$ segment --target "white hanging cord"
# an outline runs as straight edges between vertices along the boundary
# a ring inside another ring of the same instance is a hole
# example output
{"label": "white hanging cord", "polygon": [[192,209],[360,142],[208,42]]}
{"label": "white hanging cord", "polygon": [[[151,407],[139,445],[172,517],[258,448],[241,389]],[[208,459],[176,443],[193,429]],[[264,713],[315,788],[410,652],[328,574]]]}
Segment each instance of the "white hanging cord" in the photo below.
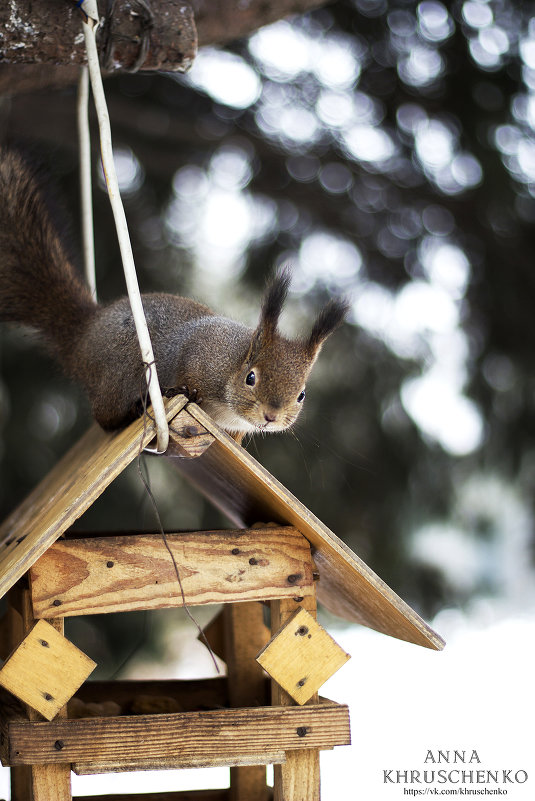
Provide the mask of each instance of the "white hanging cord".
{"label": "white hanging cord", "polygon": [[95,301],[97,300],[97,294],[95,264],[93,216],[91,161],[90,136],[88,113],[89,89],[89,79],[87,66],[82,66],[80,73],[78,88],[77,121],[78,119],[80,186],[82,226],[82,238],[84,262],[84,271],[87,284]]}
{"label": "white hanging cord", "polygon": [[142,304],[125,214],[121,198],[114,164],[110,124],[101,75],[95,36],[95,31],[98,24],[98,12],[95,0],[84,0],[81,5],[88,19],[82,22],[87,52],[89,74],[100,131],[102,164],[116,226],[130,304],[145,370],[145,374],[157,429],[157,452],[162,453],[168,448],[169,433],[163,400],[157,374],[152,345]]}

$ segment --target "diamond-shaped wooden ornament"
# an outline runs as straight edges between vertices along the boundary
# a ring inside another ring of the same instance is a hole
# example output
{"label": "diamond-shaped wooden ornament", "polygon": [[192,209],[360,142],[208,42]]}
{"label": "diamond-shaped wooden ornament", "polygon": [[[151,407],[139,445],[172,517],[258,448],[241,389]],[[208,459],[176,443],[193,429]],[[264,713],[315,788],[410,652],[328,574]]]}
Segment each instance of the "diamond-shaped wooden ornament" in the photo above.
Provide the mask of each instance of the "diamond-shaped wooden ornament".
{"label": "diamond-shaped wooden ornament", "polygon": [[256,659],[266,672],[300,705],[305,704],[318,690],[350,657],[306,610],[300,607],[279,630],[259,653]]}
{"label": "diamond-shaped wooden ornament", "polygon": [[52,720],[96,667],[96,663],[44,620],[39,620],[18,647],[10,656],[0,671],[0,684],[18,698],[39,712],[48,720]]}

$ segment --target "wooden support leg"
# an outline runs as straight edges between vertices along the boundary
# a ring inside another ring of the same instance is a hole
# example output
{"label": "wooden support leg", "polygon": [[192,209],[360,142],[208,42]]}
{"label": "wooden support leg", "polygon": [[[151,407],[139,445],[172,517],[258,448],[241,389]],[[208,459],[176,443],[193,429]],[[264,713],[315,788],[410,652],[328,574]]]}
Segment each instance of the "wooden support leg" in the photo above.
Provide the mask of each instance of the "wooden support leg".
{"label": "wooden support leg", "polygon": [[[25,766],[11,768],[11,787],[12,801],[61,801],[72,801],[70,769],[70,764],[60,765]],[[10,645],[12,649],[16,648],[33,627],[36,621],[33,616],[29,591],[19,586],[10,591],[8,612],[9,620]],[[58,618],[48,621],[63,635],[63,619]],[[30,720],[42,720],[41,716],[34,710],[28,707],[27,713]],[[57,718],[66,717],[66,707],[59,712]]]}
{"label": "wooden support leg", "polygon": [[[305,749],[294,751],[286,751],[286,763],[274,766],[274,801],[320,801],[320,784],[319,751],[312,749]],[[316,618],[316,599],[314,595],[307,596],[302,599],[284,599],[276,601],[271,601],[271,630],[274,635],[300,605]],[[272,704],[277,705],[294,705],[294,701],[276,682],[272,681]],[[316,693],[308,703],[318,703],[318,697]]]}
{"label": "wooden support leg", "polygon": [[[236,707],[258,706],[263,704],[265,683],[263,670],[255,660],[256,655],[262,649],[269,639],[269,633],[263,621],[263,611],[262,604],[258,602],[243,602],[245,603],[225,604],[224,609],[225,637],[225,651],[228,673],[229,698],[231,706]],[[267,801],[269,792],[266,782],[266,765],[231,767],[231,788],[230,797],[231,801]]]}

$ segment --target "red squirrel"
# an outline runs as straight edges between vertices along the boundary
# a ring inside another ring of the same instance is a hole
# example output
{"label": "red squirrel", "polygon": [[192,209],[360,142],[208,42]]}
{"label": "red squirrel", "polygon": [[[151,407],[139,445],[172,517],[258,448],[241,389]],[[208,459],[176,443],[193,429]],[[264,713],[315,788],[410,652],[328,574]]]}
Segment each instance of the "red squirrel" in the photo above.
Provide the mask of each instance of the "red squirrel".
{"label": "red squirrel", "polygon": [[[105,429],[120,428],[142,413],[141,396],[146,386],[140,350],[127,297],[104,305],[96,303],[70,260],[53,223],[36,171],[12,150],[0,149],[0,319],[28,325],[39,330],[66,374],[78,381],[88,394],[95,419]],[[305,395],[305,383],[323,342],[343,320],[349,306],[343,299],[333,299],[321,310],[308,336],[295,340],[286,339],[278,330],[278,320],[288,291],[290,275],[284,270],[270,282],[263,298],[259,321],[255,330],[217,314],[208,307],[188,298],[166,293],[149,293],[142,296],[162,392],[167,396],[183,393],[200,403],[221,427],[240,441],[245,433],[281,431],[290,427],[298,417]]]}

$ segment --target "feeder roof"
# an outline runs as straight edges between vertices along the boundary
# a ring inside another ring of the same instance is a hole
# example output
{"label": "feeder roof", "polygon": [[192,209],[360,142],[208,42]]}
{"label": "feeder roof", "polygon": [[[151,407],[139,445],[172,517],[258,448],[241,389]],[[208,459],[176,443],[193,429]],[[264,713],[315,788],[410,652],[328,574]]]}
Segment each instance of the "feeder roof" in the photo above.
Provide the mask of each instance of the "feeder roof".
{"label": "feeder roof", "polygon": [[[437,650],[443,647],[443,640],[344,543],[246,451],[216,425],[200,406],[188,403],[187,412],[215,438],[212,443],[198,458],[172,459],[173,463],[201,493],[219,508],[239,527],[249,527],[258,522],[293,525],[310,541],[320,577],[317,587],[318,600],[330,611],[350,621],[357,622],[391,636]],[[42,481],[19,507],[13,511],[0,527],[0,598],[37,560],[92,504],[104,490],[154,437],[154,425],[138,420],[125,429],[114,433],[105,432],[95,424]],[[168,421],[176,416],[188,402],[179,396],[168,401],[166,406]]]}

